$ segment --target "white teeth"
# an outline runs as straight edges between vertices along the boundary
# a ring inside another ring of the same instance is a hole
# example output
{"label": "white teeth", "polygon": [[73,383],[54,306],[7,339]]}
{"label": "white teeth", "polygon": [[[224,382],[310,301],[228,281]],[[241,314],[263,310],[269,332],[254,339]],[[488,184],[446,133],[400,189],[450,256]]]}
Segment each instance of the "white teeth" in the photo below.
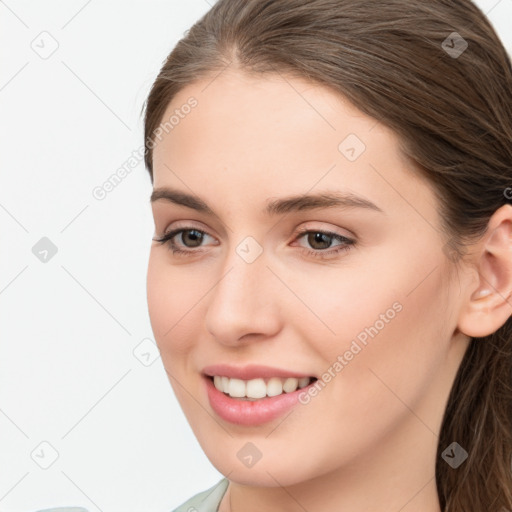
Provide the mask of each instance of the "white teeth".
{"label": "white teeth", "polygon": [[222,388],[221,388],[223,392],[228,393],[229,389],[229,379],[230,378],[222,376],[224,377],[221,377],[222,381]]}
{"label": "white teeth", "polygon": [[238,379],[234,379],[234,378],[229,380],[229,388],[228,392],[231,397],[242,397],[246,396],[246,385],[245,381]]}
{"label": "white teeth", "polygon": [[279,395],[283,393],[290,393],[295,391],[308,385],[311,381],[310,377],[296,378],[288,378],[284,379],[276,377],[269,378],[267,382],[262,378],[258,378],[247,381],[239,379],[222,376],[214,376],[213,381],[216,389],[227,394],[232,397],[253,400],[263,398],[267,396],[271,397]]}
{"label": "white teeth", "polygon": [[286,379],[283,385],[283,391],[288,392],[292,392],[296,390],[298,386],[298,379],[296,378],[290,378]]}
{"label": "white teeth", "polygon": [[267,392],[267,387],[263,379],[254,379],[247,382],[246,387],[246,396],[250,398],[261,398],[266,396]]}
{"label": "white teeth", "polygon": [[308,377],[304,377],[299,379],[298,380],[298,387],[301,388],[302,388],[308,385],[310,381],[310,378]]}
{"label": "white teeth", "polygon": [[279,395],[283,393],[283,383],[281,379],[276,377],[269,379],[269,380],[267,384],[267,395],[270,396],[275,396]]}

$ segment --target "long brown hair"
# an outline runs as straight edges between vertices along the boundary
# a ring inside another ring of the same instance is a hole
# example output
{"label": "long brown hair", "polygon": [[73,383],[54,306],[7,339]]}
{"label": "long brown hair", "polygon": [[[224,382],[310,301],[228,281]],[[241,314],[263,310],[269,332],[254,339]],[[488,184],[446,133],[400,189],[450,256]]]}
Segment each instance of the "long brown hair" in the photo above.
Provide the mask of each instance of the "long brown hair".
{"label": "long brown hair", "polygon": [[[337,91],[362,111],[392,129],[398,136],[403,154],[432,185],[438,199],[442,227],[449,249],[446,254],[457,263],[464,257],[465,244],[484,235],[491,215],[501,206],[512,201],[512,70],[510,58],[485,15],[469,0],[219,0],[181,39],[165,61],[145,103],[145,163],[153,182],[152,153],[155,132],[169,103],[178,91],[193,82],[219,73],[229,65],[257,75],[281,73],[306,79]],[[446,512],[502,512],[512,508],[512,322],[510,316],[502,327],[489,336],[471,339],[450,393],[439,437],[436,466],[436,482],[442,510]],[[455,470],[446,463],[441,455],[455,441],[468,452],[468,459]]]}

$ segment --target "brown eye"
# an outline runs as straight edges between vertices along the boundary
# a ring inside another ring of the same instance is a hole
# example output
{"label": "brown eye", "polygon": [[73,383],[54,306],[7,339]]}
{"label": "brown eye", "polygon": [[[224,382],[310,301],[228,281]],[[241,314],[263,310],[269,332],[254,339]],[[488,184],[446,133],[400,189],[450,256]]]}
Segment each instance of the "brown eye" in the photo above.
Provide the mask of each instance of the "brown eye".
{"label": "brown eye", "polygon": [[[310,248],[304,247],[303,245],[303,250],[306,255],[316,257],[314,258],[326,259],[333,258],[338,255],[343,251],[348,251],[356,244],[355,240],[350,239],[342,235],[327,231],[305,229],[300,231],[299,235],[295,238],[298,240],[304,238]],[[334,246],[331,245],[333,241],[340,242]]]}
{"label": "brown eye", "polygon": [[326,233],[320,232],[310,232],[307,237],[308,242],[312,248],[320,250],[329,248],[333,238],[333,236]]}
{"label": "brown eye", "polygon": [[195,228],[177,228],[179,229],[172,230],[166,233],[160,238],[154,238],[154,240],[162,244],[167,244],[174,254],[181,255],[196,253],[200,252],[193,249],[199,248],[204,240],[205,236],[213,238],[207,233]]}
{"label": "brown eye", "polygon": [[181,231],[181,240],[185,246],[190,247],[199,247],[204,237],[204,233],[198,230],[194,229],[187,229]]}

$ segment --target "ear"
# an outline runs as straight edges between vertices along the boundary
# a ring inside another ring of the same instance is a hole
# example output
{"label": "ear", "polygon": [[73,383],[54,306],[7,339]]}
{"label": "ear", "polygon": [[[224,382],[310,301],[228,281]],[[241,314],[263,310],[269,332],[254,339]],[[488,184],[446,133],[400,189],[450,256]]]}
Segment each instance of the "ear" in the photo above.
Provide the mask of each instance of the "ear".
{"label": "ear", "polygon": [[474,263],[478,273],[477,284],[468,289],[468,298],[461,310],[458,325],[460,331],[470,337],[482,337],[492,334],[502,326],[512,314],[512,205],[506,204],[499,208],[489,220],[487,231],[479,242],[475,246],[476,250]]}

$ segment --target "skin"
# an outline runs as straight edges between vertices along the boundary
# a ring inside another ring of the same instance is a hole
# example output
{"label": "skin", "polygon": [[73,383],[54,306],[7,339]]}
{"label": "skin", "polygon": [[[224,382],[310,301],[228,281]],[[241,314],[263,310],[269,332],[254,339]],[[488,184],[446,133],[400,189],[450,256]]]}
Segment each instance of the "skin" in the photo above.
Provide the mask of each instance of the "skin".
{"label": "skin", "polygon": [[[231,481],[219,511],[319,511],[440,512],[434,475],[438,437],[448,395],[471,336],[482,336],[497,330],[512,313],[509,293],[512,288],[511,206],[503,207],[492,216],[487,234],[470,249],[468,263],[456,270],[445,249],[433,190],[400,154],[395,134],[330,90],[296,78],[277,76],[254,77],[232,68],[184,88],[168,106],[164,120],[194,95],[199,104],[159,141],[154,148],[154,189],[166,186],[199,196],[216,212],[212,216],[161,199],[152,203],[156,237],[181,226],[206,232],[198,247],[179,234],[173,240],[189,256],[175,255],[163,244],[152,242],[147,277],[147,296],[151,324],[170,383],[198,441],[212,464]],[[213,363],[272,365],[320,377],[349,347],[357,335],[376,322],[396,302],[403,307],[307,405],[297,405],[289,415],[260,426],[237,426],[220,419],[210,406],[200,374],[202,367]],[[350,191],[375,203],[384,213],[360,208],[324,208],[269,217],[262,212],[269,198],[328,191]],[[356,241],[353,246],[324,260],[308,255],[306,251],[334,251],[341,243],[332,237],[322,244],[296,231],[306,227],[313,231],[330,231]],[[356,134],[367,148],[353,163],[339,151],[338,146],[350,134]],[[237,254],[236,246],[249,235],[256,239],[264,252],[250,264]],[[248,441],[256,445],[263,457],[250,469],[240,462],[236,454]],[[485,289],[491,294],[478,299]]]}

